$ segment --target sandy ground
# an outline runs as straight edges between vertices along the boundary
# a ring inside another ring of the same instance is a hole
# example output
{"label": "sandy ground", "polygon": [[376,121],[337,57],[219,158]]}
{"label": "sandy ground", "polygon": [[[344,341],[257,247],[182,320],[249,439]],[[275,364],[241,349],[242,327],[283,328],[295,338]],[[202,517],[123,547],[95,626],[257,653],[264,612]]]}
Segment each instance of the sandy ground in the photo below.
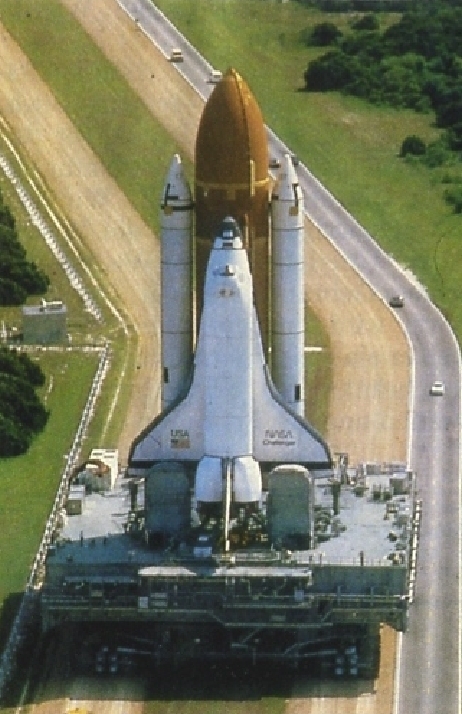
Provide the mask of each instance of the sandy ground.
{"label": "sandy ground", "polygon": [[[159,402],[159,254],[156,240],[56,103],[53,97],[19,49],[0,25],[0,112],[14,132],[18,145],[24,147],[63,211],[89,248],[121,300],[139,338],[138,361],[139,368],[133,378],[133,398],[119,446],[123,457],[133,436],[157,413]],[[407,387],[409,380],[407,345],[394,317],[377,299],[322,235],[307,223],[307,300],[328,327],[334,355],[334,381],[327,438],[333,449],[349,451],[352,462],[365,459],[406,459],[406,435],[402,426],[407,423]],[[111,61],[116,65],[153,113],[169,130],[182,147],[184,154],[192,158],[201,102],[174,69],[129,20],[113,0],[92,0],[90,13],[87,0],[60,0],[71,10]],[[328,691],[302,692],[288,704],[288,714],[369,714],[388,714],[391,710],[391,679],[388,675],[380,698],[373,693],[349,692],[344,697],[324,699]],[[141,702],[132,705],[125,700],[122,711],[119,698],[103,702],[104,693],[88,692],[88,698],[71,704],[88,708],[93,712],[139,714]],[[70,701],[48,701],[36,708],[38,713],[59,714],[72,709]],[[384,649],[386,669],[390,675],[394,637]],[[155,68],[155,77],[139,71],[140,67]]]}

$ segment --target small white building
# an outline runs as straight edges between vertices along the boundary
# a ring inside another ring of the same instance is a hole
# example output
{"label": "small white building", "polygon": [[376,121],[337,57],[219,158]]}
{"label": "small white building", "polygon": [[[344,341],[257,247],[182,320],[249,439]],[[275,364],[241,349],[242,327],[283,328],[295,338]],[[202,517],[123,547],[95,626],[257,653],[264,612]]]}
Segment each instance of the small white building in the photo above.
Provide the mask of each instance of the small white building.
{"label": "small white building", "polygon": [[65,305],[62,301],[52,301],[48,302],[42,299],[40,305],[23,306],[22,311],[22,320],[23,342],[26,344],[47,344],[62,343],[66,341],[67,337],[67,309]]}

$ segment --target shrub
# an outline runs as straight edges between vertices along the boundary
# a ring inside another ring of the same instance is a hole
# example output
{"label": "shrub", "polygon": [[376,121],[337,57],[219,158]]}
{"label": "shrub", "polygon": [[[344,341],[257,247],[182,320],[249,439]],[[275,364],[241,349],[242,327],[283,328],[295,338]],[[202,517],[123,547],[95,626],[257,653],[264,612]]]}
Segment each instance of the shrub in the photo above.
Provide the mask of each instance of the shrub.
{"label": "shrub", "polygon": [[324,22],[315,26],[312,31],[310,37],[310,44],[314,46],[328,46],[334,44],[342,35],[342,33],[334,23],[328,22]]}
{"label": "shrub", "polygon": [[433,168],[439,167],[452,160],[452,152],[448,149],[447,144],[444,138],[442,138],[428,144],[425,154],[422,159],[426,166]]}
{"label": "shrub", "polygon": [[351,24],[353,29],[363,31],[361,30],[373,31],[379,29],[379,21],[377,16],[372,13],[368,13]]}
{"label": "shrub", "polygon": [[451,187],[445,190],[444,195],[445,200],[454,208],[454,212],[458,214],[462,213],[462,185],[451,186]]}
{"label": "shrub", "polygon": [[411,135],[406,137],[402,143],[399,156],[405,157],[409,154],[416,156],[420,156],[426,153],[426,145],[424,141],[419,137],[415,135]]}

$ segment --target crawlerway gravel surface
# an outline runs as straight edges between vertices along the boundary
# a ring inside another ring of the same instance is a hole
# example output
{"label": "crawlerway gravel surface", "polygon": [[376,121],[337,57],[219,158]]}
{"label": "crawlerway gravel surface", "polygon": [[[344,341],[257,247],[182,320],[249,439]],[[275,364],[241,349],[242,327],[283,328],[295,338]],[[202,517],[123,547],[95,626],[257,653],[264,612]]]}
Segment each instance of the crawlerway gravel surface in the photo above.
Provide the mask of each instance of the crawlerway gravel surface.
{"label": "crawlerway gravel surface", "polygon": [[[63,214],[67,217],[89,249],[107,281],[107,288],[117,294],[138,336],[138,368],[132,378],[132,399],[118,447],[124,461],[132,439],[159,409],[159,250],[156,238],[144,224],[56,102],[18,46],[0,24],[0,114],[10,127],[16,145],[24,151],[45,181]],[[352,463],[362,460],[405,460],[406,448],[407,398],[409,379],[409,357],[406,341],[394,317],[316,229],[306,222],[306,292],[308,302],[327,327],[330,335],[334,374],[327,439],[334,451],[348,451]],[[181,147],[184,155],[193,159],[195,136],[202,106],[200,99],[113,0],[92,0],[90,13],[87,0],[61,0],[141,97],[155,117],[166,126]],[[134,678],[99,680],[60,674],[53,662],[35,701],[28,704],[27,710],[39,714],[59,714],[76,710],[90,714],[197,713],[205,711],[199,688],[188,702],[180,696],[162,702],[145,696],[145,681]],[[391,714],[395,639],[393,633],[384,629],[380,674],[376,682],[322,683],[295,678],[292,693],[281,705],[287,714]],[[251,698],[217,703],[216,712],[263,714],[266,708],[254,690]],[[63,642],[54,660],[61,667],[70,643]],[[244,76],[246,68],[237,68]],[[164,174],[168,167],[158,167]]]}

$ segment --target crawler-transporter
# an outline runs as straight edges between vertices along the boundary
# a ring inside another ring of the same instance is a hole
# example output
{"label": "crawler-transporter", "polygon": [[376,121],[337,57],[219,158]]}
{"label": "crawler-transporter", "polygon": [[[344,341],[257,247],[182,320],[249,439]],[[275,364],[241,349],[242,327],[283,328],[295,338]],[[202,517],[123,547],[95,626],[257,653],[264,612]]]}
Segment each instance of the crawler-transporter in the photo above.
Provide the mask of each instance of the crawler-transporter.
{"label": "crawler-transporter", "polygon": [[[363,464],[355,468],[349,467],[343,454],[332,477],[313,479],[305,467],[281,464],[264,473],[262,502],[244,508],[198,511],[187,467],[179,462],[159,464],[145,479],[117,477],[113,484],[92,468],[84,468],[74,477],[60,529],[48,556],[42,594],[42,625],[44,630],[70,622],[112,624],[149,641],[153,662],[179,662],[193,658],[245,658],[254,663],[263,660],[322,667],[329,674],[369,677],[376,676],[379,658],[379,635],[381,622],[405,632],[415,575],[420,510],[414,474],[400,464]],[[224,471],[223,489],[229,488],[230,471]]]}

